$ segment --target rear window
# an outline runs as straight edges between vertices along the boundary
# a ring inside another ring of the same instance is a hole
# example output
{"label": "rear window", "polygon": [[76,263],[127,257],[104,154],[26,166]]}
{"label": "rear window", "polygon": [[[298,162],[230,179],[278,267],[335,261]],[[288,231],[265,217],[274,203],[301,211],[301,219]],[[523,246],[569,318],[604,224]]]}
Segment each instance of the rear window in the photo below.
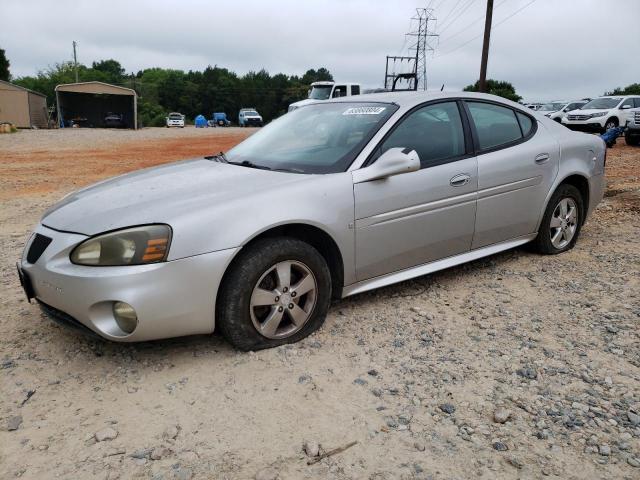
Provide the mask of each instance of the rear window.
{"label": "rear window", "polygon": [[[474,124],[475,124],[480,150],[486,150],[496,148],[519,140],[523,138],[519,122],[514,111],[510,108],[487,103],[475,102],[468,101],[467,104]],[[530,124],[529,131],[533,128]]]}

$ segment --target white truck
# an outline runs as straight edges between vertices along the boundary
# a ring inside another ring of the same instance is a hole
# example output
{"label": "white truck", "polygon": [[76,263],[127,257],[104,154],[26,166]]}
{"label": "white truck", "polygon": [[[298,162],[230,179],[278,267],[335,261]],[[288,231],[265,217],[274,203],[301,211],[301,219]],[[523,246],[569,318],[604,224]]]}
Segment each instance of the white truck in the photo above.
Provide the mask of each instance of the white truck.
{"label": "white truck", "polygon": [[[627,144],[630,145],[636,146],[640,145],[640,108],[635,108],[628,111],[627,129],[625,132],[625,139]],[[640,107],[640,99],[637,99],[636,102],[638,107]]]}
{"label": "white truck", "polygon": [[319,81],[312,83],[308,93],[308,98],[291,104],[288,109],[289,112],[294,110],[302,106],[319,101],[348,96],[359,95],[361,91],[361,87],[360,84],[354,83],[338,83],[331,81]]}

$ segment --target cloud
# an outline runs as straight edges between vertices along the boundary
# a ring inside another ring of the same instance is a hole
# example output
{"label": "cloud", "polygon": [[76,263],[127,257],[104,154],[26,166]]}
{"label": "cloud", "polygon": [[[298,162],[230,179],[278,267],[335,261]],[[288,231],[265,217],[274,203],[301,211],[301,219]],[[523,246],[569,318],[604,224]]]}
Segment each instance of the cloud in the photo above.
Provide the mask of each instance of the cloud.
{"label": "cloud", "polygon": [[[130,72],[153,66],[190,70],[217,64],[241,73],[264,68],[273,73],[301,74],[309,68],[327,66],[338,80],[362,82],[366,87],[382,86],[385,56],[398,54],[409,26],[409,20],[419,3],[434,3],[442,34],[433,58],[427,58],[429,88],[455,90],[474,82],[478,77],[485,2],[446,0],[430,2],[365,0],[285,0],[229,2],[197,0],[174,2],[113,0],[109,2],[51,1],[6,2],[0,22],[0,47],[7,51],[13,76],[31,75],[51,64],[72,59],[71,40],[79,41],[79,61],[89,65],[93,60],[116,58]],[[496,0],[488,71],[491,78],[510,80],[527,100],[545,100],[599,95],[608,89],[640,81],[640,65],[634,52],[640,45],[640,31],[635,21],[640,15],[640,1],[618,0],[614,11],[598,0],[565,1],[537,0],[503,23],[498,23],[532,0]],[[457,17],[457,10],[468,4],[468,8]]]}

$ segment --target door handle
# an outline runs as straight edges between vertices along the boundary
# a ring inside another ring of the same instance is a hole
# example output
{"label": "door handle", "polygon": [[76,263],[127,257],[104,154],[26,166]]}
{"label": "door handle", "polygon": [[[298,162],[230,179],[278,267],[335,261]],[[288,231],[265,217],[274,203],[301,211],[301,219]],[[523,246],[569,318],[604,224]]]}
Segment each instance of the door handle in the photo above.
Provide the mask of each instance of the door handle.
{"label": "door handle", "polygon": [[454,187],[459,187],[468,184],[471,178],[469,174],[463,173],[456,175],[450,179],[450,185]]}
{"label": "door handle", "polygon": [[549,154],[545,153],[540,153],[542,154],[538,154],[535,158],[535,163],[540,164],[546,163],[549,159],[550,158]]}

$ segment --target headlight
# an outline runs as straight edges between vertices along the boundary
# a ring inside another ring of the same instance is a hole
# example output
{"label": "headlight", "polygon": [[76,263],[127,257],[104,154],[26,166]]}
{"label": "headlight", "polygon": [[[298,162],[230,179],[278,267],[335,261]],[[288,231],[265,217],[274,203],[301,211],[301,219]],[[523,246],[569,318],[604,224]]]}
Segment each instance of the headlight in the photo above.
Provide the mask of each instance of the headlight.
{"label": "headlight", "polygon": [[599,113],[594,113],[589,116],[592,118],[594,118],[601,117],[607,114],[607,112],[597,112]]}
{"label": "headlight", "polygon": [[167,256],[171,239],[171,228],[167,225],[149,225],[120,230],[96,236],[84,241],[71,252],[70,258],[72,263],[89,266],[114,266],[137,265],[163,262]]}

